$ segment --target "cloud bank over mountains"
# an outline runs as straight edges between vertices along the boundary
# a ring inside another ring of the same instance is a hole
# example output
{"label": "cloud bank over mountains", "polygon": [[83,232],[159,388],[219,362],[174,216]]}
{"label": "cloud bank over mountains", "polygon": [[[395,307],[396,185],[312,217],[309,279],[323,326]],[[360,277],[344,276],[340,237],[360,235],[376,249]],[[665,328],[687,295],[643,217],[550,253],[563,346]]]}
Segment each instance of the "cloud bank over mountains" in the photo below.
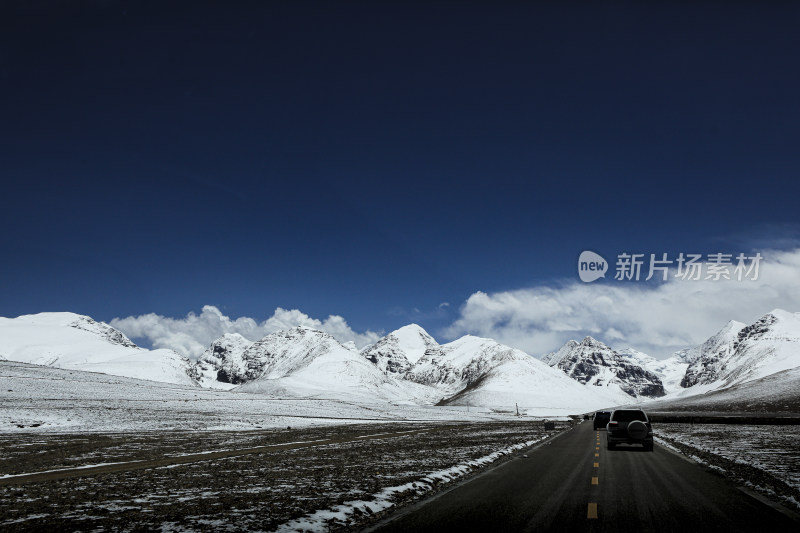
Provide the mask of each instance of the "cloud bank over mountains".
{"label": "cloud bank over mountains", "polygon": [[380,337],[377,333],[370,331],[356,333],[341,316],[333,315],[324,320],[315,319],[300,311],[277,308],[271,317],[261,322],[249,317],[231,318],[225,315],[215,306],[205,305],[200,314],[190,313],[184,318],[171,318],[153,313],[114,319],[109,323],[133,339],[147,339],[154,348],[169,348],[196,359],[212,342],[226,333],[238,333],[250,340],[258,340],[271,333],[300,325],[314,328],[330,334],[341,342],[354,342],[359,348],[377,341]]}
{"label": "cloud bank over mountains", "polygon": [[666,357],[676,350],[695,345],[706,339],[731,319],[751,323],[774,308],[800,311],[800,249],[789,251],[761,251],[763,258],[758,279],[704,280],[693,281],[670,277],[666,282],[658,283],[608,281],[589,284],[574,280],[557,287],[542,286],[489,294],[479,291],[470,296],[460,310],[460,317],[443,332],[448,337],[455,337],[466,333],[488,336],[537,356],[552,351],[569,339],[578,339],[590,335],[618,348],[633,347],[658,358]]}
{"label": "cloud bank over mountains", "polygon": [[[618,282],[612,278],[589,284],[573,279],[556,286],[539,286],[495,293],[475,292],[462,304],[457,320],[436,334],[448,341],[467,334],[489,337],[538,357],[556,349],[570,339],[579,339],[590,335],[616,348],[633,347],[660,359],[677,350],[700,344],[731,319],[749,323],[775,308],[800,312],[800,249],[787,251],[760,251],[764,257],[757,280],[684,280],[671,277],[666,283]],[[205,306],[200,314],[189,313],[185,318],[170,318],[152,313],[140,316],[114,319],[111,324],[133,339],[148,339],[155,348],[169,348],[195,358],[214,340],[226,333],[238,333],[251,340],[257,340],[270,333],[300,325],[316,328],[331,334],[341,342],[354,342],[359,348],[377,341],[379,334],[372,331],[357,332],[351,328],[343,317],[334,314],[323,320],[315,319],[299,310],[276,309],[272,316],[261,322],[249,317],[232,319],[213,306]]]}

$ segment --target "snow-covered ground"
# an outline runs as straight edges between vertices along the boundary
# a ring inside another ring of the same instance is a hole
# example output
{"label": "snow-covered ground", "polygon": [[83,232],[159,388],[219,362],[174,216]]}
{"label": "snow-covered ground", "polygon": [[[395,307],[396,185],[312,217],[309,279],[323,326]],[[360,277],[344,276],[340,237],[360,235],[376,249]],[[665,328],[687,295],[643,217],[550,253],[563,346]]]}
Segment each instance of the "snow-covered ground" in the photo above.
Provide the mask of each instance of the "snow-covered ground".
{"label": "snow-covered ground", "polygon": [[63,432],[136,432],[172,429],[201,430],[240,430],[289,426],[296,427],[327,424],[379,423],[389,421],[507,420],[512,416],[487,409],[452,406],[422,406],[383,402],[360,403],[333,399],[300,399],[206,389],[116,376],[0,360],[0,432],[58,431]]}

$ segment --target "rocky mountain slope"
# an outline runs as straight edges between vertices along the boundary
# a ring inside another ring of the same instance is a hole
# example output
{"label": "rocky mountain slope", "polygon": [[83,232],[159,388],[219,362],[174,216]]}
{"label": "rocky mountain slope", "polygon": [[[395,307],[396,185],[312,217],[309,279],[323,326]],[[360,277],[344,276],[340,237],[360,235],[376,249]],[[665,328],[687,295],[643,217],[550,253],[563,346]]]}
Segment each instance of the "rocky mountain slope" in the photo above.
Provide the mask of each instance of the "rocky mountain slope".
{"label": "rocky mountain slope", "polygon": [[683,379],[689,364],[684,358],[684,351],[673,354],[670,358],[660,360],[632,348],[627,348],[616,352],[621,356],[631,361],[659,377],[667,394],[683,389],[680,384]]}
{"label": "rocky mountain slope", "polygon": [[402,376],[428,352],[439,349],[439,344],[422,328],[415,324],[410,324],[390,333],[374,344],[364,348],[361,353],[364,357],[375,364],[383,371],[393,375]]}
{"label": "rocky mountain slope", "polygon": [[530,359],[528,354],[501,344],[493,340],[468,335],[447,344],[429,349],[404,376],[405,379],[437,388],[447,395],[455,394],[476,381],[487,372],[506,361]]}
{"label": "rocky mountain slope", "polygon": [[194,365],[192,371],[195,378],[201,386],[222,389],[229,389],[248,381],[248,365],[243,353],[254,343],[237,333],[227,333],[213,342]]}
{"label": "rocky mountain slope", "polygon": [[677,353],[676,355],[683,357],[688,364],[685,374],[680,383],[681,387],[687,388],[700,383],[709,383],[716,380],[719,374],[733,352],[738,339],[738,334],[746,325],[740,322],[729,321],[721,330],[700,345]]}
{"label": "rocky mountain slope", "polygon": [[681,384],[685,387],[706,390],[723,388],[754,380],[776,373],[800,367],[800,313],[792,313],[778,309],[774,309],[749,326],[736,322],[730,322],[719,332],[696,349],[697,357],[690,364]]}
{"label": "rocky mountain slope", "polygon": [[582,384],[600,387],[621,391],[633,398],[653,398],[665,395],[663,383],[657,375],[645,369],[629,357],[625,357],[604,344],[590,337],[585,337],[582,342],[570,341],[557,351],[541,357],[543,362],[562,371],[568,376]]}

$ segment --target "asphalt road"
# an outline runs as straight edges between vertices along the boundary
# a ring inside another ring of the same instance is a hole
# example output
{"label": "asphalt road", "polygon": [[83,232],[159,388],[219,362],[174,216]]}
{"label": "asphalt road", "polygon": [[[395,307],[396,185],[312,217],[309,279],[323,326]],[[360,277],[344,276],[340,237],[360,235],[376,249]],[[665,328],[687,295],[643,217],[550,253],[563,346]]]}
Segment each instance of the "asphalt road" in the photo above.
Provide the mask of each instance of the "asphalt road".
{"label": "asphalt road", "polygon": [[485,532],[518,531],[572,531],[669,532],[756,531],[766,533],[800,530],[800,524],[745,493],[720,476],[656,444],[654,452],[646,452],[640,447],[619,446],[613,451],[606,451],[604,431],[594,431],[590,423],[584,423],[528,453],[528,458],[518,457],[438,496],[397,513],[392,521],[380,524],[375,530],[382,532],[436,531]]}

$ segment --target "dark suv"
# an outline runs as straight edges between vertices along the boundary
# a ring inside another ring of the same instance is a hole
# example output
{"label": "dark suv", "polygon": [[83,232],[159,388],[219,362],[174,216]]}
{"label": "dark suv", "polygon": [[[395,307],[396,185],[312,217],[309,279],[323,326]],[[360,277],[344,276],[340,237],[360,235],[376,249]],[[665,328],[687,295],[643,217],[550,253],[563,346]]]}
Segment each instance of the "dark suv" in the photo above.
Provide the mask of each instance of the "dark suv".
{"label": "dark suv", "polygon": [[607,426],[607,447],[610,451],[615,448],[617,444],[641,444],[646,451],[653,451],[653,433],[651,424],[645,412],[639,409],[619,409],[612,412],[610,419]]}
{"label": "dark suv", "polygon": [[611,415],[611,411],[598,411],[594,413],[593,422],[593,429],[605,429],[607,424],[610,419]]}

